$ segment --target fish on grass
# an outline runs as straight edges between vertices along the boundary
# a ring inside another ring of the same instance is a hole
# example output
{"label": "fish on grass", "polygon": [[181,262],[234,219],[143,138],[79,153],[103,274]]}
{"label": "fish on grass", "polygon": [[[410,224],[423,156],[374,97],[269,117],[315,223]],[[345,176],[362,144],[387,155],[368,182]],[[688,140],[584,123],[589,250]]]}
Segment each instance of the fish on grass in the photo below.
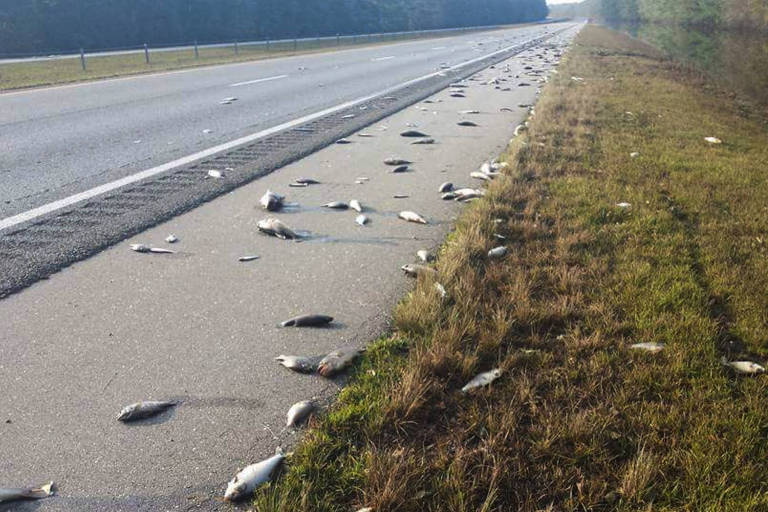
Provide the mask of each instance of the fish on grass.
{"label": "fish on grass", "polygon": [[507,248],[504,246],[499,246],[489,250],[488,254],[488,258],[492,259],[496,259],[503,258],[507,253]]}
{"label": "fish on grass", "polygon": [[248,466],[242,470],[229,482],[224,496],[224,500],[230,502],[241,500],[253,494],[256,489],[269,481],[273,473],[280,465],[285,457],[282,449],[278,448],[275,455],[263,461]]}
{"label": "fish on grass", "polygon": [[342,371],[350,365],[364,350],[356,347],[344,347],[330,353],[323,358],[318,365],[318,373],[324,377],[330,377]]}
{"label": "fish on grass", "polygon": [[740,374],[750,375],[764,373],[765,371],[765,367],[752,361],[728,361],[726,357],[722,357],[721,362],[724,366],[728,367]]}
{"label": "fish on grass", "polygon": [[332,201],[334,202],[330,202],[323,205],[322,206],[326,208],[333,209],[345,210],[349,208],[349,206],[346,202],[338,201]]}
{"label": "fish on grass", "polygon": [[274,359],[285,367],[294,371],[302,373],[312,373],[316,371],[318,362],[316,358],[304,356],[280,355]]}
{"label": "fish on grass", "polygon": [[268,218],[259,221],[257,224],[257,229],[261,232],[284,240],[289,239],[296,239],[300,236],[285,224],[276,218]]}
{"label": "fish on grass", "polygon": [[447,297],[447,292],[444,286],[440,283],[435,282],[437,283],[434,283],[435,288],[439,294],[442,299],[446,299]]}
{"label": "fish on grass", "polygon": [[467,383],[461,390],[464,393],[476,388],[487,386],[500,377],[502,373],[502,370],[497,368],[489,371],[485,372],[479,374]]}
{"label": "fish on grass", "polygon": [[665,348],[665,344],[661,343],[649,342],[644,342],[640,343],[636,343],[629,346],[631,349],[644,351],[652,353],[656,353],[661,351]]}
{"label": "fish on grass", "polygon": [[400,133],[401,137],[412,138],[425,138],[429,137],[429,135],[425,133],[421,132],[417,130],[407,130]]}
{"label": "fish on grass", "polygon": [[722,144],[722,140],[716,137],[705,137],[704,140],[709,143],[712,144]]}
{"label": "fish on grass", "polygon": [[6,488],[0,487],[0,504],[13,501],[22,500],[30,500],[47,498],[54,494],[54,482],[50,482],[37,488],[30,487],[26,488]]}
{"label": "fish on grass", "polygon": [[485,181],[491,181],[493,178],[493,176],[479,171],[474,171],[470,173],[470,177],[475,179],[479,179]]}
{"label": "fish on grass", "polygon": [[464,188],[462,189],[454,190],[455,198],[453,198],[457,201],[465,201],[485,196],[485,191],[480,189]]}
{"label": "fish on grass", "polygon": [[117,417],[117,421],[127,422],[145,419],[161,413],[168,409],[177,405],[178,401],[141,401],[127,406],[123,408]]}
{"label": "fish on grass", "polygon": [[327,325],[333,321],[333,317],[327,315],[317,314],[307,314],[294,317],[280,323],[282,327],[318,327]]}
{"label": "fish on grass", "polygon": [[160,248],[151,247],[147,245],[143,244],[131,244],[130,247],[132,251],[140,253],[145,253],[168,254],[173,254],[176,252],[171,250]]}
{"label": "fish on grass", "polygon": [[398,217],[409,222],[424,224],[428,224],[428,222],[421,216],[417,213],[412,211],[401,211],[398,215]]}
{"label": "fish on grass", "polygon": [[385,165],[394,166],[398,166],[411,164],[412,162],[404,159],[396,158],[389,158],[383,161]]}
{"label": "fish on grass", "polygon": [[285,201],[285,196],[276,193],[270,190],[266,190],[268,191],[260,198],[260,203],[263,208],[268,211],[274,211],[280,209],[283,205],[284,199]]}
{"label": "fish on grass", "polygon": [[363,209],[362,205],[358,200],[354,199],[349,202],[349,207],[359,213],[362,213]]}
{"label": "fish on grass", "polygon": [[315,411],[316,407],[315,403],[311,400],[306,400],[295,403],[289,410],[287,416],[286,427],[295,427],[304,422],[309,416],[309,415]]}
{"label": "fish on grass", "polygon": [[401,269],[405,274],[406,276],[415,278],[422,275],[436,275],[437,271],[430,267],[424,265],[416,264],[406,264],[401,267]]}

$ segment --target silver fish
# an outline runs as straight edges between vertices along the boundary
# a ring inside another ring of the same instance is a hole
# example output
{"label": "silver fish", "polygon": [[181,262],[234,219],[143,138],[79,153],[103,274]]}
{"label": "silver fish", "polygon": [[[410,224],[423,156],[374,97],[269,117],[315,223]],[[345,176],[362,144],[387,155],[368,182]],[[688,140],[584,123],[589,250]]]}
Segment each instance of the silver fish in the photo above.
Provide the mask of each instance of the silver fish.
{"label": "silver fish", "polygon": [[457,198],[459,196],[455,193],[457,192],[450,191],[442,194],[441,197],[442,200],[453,200]]}
{"label": "silver fish", "polygon": [[407,130],[399,134],[403,137],[410,138],[425,138],[430,136],[422,132],[415,130]]}
{"label": "silver fish", "polygon": [[358,200],[354,199],[349,202],[349,207],[354,210],[362,214],[363,208],[361,204]]}
{"label": "silver fish", "polygon": [[178,401],[141,401],[124,407],[118,415],[116,420],[126,422],[148,418],[158,414],[173,406],[177,405]]}
{"label": "silver fish", "polygon": [[260,198],[260,203],[265,210],[270,211],[274,211],[279,209],[283,206],[283,202],[286,197],[269,190]]}
{"label": "silver fish", "polygon": [[406,165],[410,164],[413,162],[407,160],[401,159],[392,157],[394,158],[389,158],[385,160],[384,159],[384,164],[391,166],[395,166]]}
{"label": "silver fish", "polygon": [[333,321],[333,317],[319,314],[309,314],[305,315],[301,315],[287,320],[281,323],[281,327],[317,327],[326,325]]}
{"label": "silver fish", "polygon": [[755,363],[751,361],[729,361],[724,357],[721,358],[721,363],[725,366],[729,367],[738,373],[743,374],[757,374],[765,372],[765,367],[759,364]]}
{"label": "silver fish", "polygon": [[171,244],[178,242],[179,239],[174,234],[170,234],[168,235],[170,236],[166,237],[165,242]]}
{"label": "silver fish", "polygon": [[443,193],[449,192],[453,190],[453,184],[450,182],[445,182],[440,185],[438,192],[442,194]]}
{"label": "silver fish", "polygon": [[257,229],[263,233],[283,239],[296,239],[300,237],[293,230],[276,218],[269,218],[258,221]]}
{"label": "silver fish", "polygon": [[173,254],[176,252],[171,250],[151,247],[144,244],[131,244],[130,247],[133,251],[140,253],[146,253],[169,254]]}
{"label": "silver fish", "polygon": [[401,267],[401,269],[407,276],[412,277],[417,277],[421,275],[436,275],[437,273],[435,269],[423,265],[417,264],[406,264]]}
{"label": "silver fish", "polygon": [[630,348],[638,350],[641,350],[653,353],[656,353],[661,351],[665,348],[665,344],[661,343],[647,342],[639,343],[630,345]]}
{"label": "silver fish", "polygon": [[248,262],[256,260],[260,258],[260,256],[256,255],[249,255],[247,256],[243,256],[238,258],[239,263],[240,262]]}
{"label": "silver fish", "polygon": [[303,422],[317,408],[314,402],[310,400],[305,400],[296,403],[288,410],[287,417],[286,427],[293,427]]}
{"label": "silver fish", "polygon": [[334,351],[325,356],[320,362],[318,366],[318,373],[324,377],[329,377],[343,370],[353,362],[364,350],[354,347],[345,347]]}
{"label": "silver fish", "polygon": [[4,488],[0,487],[0,503],[4,503],[17,500],[36,499],[41,499],[49,497],[54,494],[54,482],[50,482],[37,488]]}
{"label": "silver fish", "polygon": [[275,455],[263,461],[248,466],[242,470],[229,482],[223,499],[230,502],[240,500],[250,495],[259,487],[269,481],[273,473],[282,462],[285,456],[280,448],[278,448]]}
{"label": "silver fish", "polygon": [[292,370],[302,373],[313,373],[317,368],[318,358],[302,356],[281,355],[275,358],[275,360],[285,367]]}
{"label": "silver fish", "polygon": [[467,127],[477,127],[479,126],[475,123],[471,121],[462,121],[457,123],[458,126]]}
{"label": "silver fish", "polygon": [[465,110],[458,112],[463,115],[473,115],[478,114],[481,112],[478,110]]}
{"label": "silver fish", "polygon": [[500,377],[503,371],[497,368],[487,372],[481,373],[468,382],[462,389],[461,391],[465,393],[473,389],[480,387],[486,386],[488,385]]}
{"label": "silver fish", "polygon": [[394,168],[391,172],[394,173],[399,173],[408,172],[410,169],[408,165],[401,165],[399,166]]}
{"label": "silver fish", "polygon": [[398,217],[409,222],[424,224],[428,224],[428,222],[421,216],[415,212],[411,211],[401,211],[398,215]]}
{"label": "silver fish", "polygon": [[499,246],[489,250],[488,254],[488,258],[495,259],[504,257],[507,253],[507,248],[504,246]]}
{"label": "silver fish", "polygon": [[419,140],[418,140],[411,143],[411,144],[418,145],[420,144],[427,145],[435,144],[436,143],[435,139],[431,138],[424,138]]}
{"label": "silver fish", "polygon": [[419,259],[424,262],[429,262],[435,259],[433,254],[429,251],[425,249],[420,249],[416,254]]}
{"label": "silver fish", "polygon": [[491,181],[493,178],[489,175],[485,173],[477,171],[474,171],[470,173],[470,177],[486,181]]}
{"label": "silver fish", "polygon": [[314,179],[304,177],[306,178],[299,178],[294,181],[298,184],[307,185],[320,184],[320,182]]}
{"label": "silver fish", "polygon": [[366,225],[369,221],[369,218],[365,215],[360,215],[356,216],[355,222],[360,225],[362,226]]}
{"label": "silver fish", "polygon": [[455,93],[451,93],[450,96],[456,98],[464,98],[466,97],[463,93],[457,92],[453,92]]}
{"label": "silver fish", "polygon": [[336,141],[336,144],[344,145],[345,144],[350,144],[353,142],[347,139],[343,138]]}
{"label": "silver fish", "polygon": [[212,178],[216,179],[220,179],[223,178],[223,174],[221,171],[215,170],[208,170],[207,175]]}
{"label": "silver fish", "polygon": [[347,203],[340,201],[332,201],[334,202],[327,203],[322,206],[331,209],[341,209],[345,210],[349,208],[349,206]]}
{"label": "silver fish", "polygon": [[437,283],[434,283],[436,289],[440,295],[442,299],[448,298],[447,297],[447,292],[443,285],[440,283],[435,282]]}

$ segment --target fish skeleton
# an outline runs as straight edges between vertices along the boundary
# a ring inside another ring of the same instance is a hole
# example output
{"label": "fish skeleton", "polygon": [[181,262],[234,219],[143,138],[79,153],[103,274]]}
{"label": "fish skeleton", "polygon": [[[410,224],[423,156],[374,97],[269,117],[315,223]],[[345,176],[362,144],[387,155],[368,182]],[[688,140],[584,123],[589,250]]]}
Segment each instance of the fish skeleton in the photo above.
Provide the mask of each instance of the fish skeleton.
{"label": "fish skeleton", "polygon": [[398,215],[398,217],[409,222],[424,224],[429,224],[426,220],[418,214],[412,211],[401,211]]}
{"label": "fish skeleton", "polygon": [[117,417],[118,421],[128,422],[148,418],[158,414],[173,406],[177,405],[178,401],[140,401],[123,408]]}
{"label": "fish skeleton", "polygon": [[283,239],[296,239],[300,237],[286,225],[276,218],[269,218],[258,221],[257,229],[263,233]]}
{"label": "fish skeleton", "polygon": [[242,470],[229,482],[223,499],[230,502],[239,500],[251,495],[257,488],[269,481],[276,468],[281,464],[285,457],[281,449],[278,448],[275,455],[263,461],[248,466]]}
{"label": "fish skeleton", "polygon": [[306,400],[298,402],[291,407],[288,412],[286,426],[289,427],[294,427],[301,423],[314,411],[316,407],[314,402],[310,400]]}
{"label": "fish skeleton", "polygon": [[480,387],[486,386],[493,382],[501,376],[502,372],[500,369],[494,369],[487,372],[481,373],[468,382],[462,389],[461,391],[465,393],[473,389]]}
{"label": "fish skeleton", "polygon": [[333,317],[325,315],[315,314],[307,314],[298,316],[282,322],[281,327],[316,327],[326,325],[333,321]]}
{"label": "fish skeleton", "polygon": [[318,365],[318,373],[324,377],[329,377],[341,371],[351,364],[364,350],[354,347],[346,347],[334,351],[325,356]]}
{"label": "fish skeleton", "polygon": [[30,499],[41,499],[49,497],[54,494],[54,482],[50,482],[38,488],[0,488],[0,503],[4,503],[12,501]]}

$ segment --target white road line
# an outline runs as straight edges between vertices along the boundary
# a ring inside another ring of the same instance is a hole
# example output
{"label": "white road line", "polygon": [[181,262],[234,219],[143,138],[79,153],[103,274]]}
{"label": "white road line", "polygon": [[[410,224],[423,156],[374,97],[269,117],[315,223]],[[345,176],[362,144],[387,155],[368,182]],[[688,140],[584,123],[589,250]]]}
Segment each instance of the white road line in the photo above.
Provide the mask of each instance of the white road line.
{"label": "white road line", "polygon": [[375,62],[378,61],[383,61],[393,59],[396,57],[394,56],[387,56],[385,57],[375,58],[371,60]]}
{"label": "white road line", "polygon": [[390,94],[401,88],[439,75],[447,71],[460,69],[487,58],[503,53],[512,48],[520,45],[513,45],[472,59],[443,70],[425,75],[369,95],[320,111],[226,143],[218,145],[194,154],[134,174],[70,196],[7,218],[0,220],[0,231],[4,230],[39,217],[89,199],[181,166],[186,165],[224,151],[246,144],[273,134],[308,122],[384,95]]}
{"label": "white road line", "polygon": [[281,75],[277,76],[269,77],[266,78],[258,79],[231,84],[230,87],[237,87],[245,85],[257,84],[258,83],[265,82],[282,79],[288,77],[288,75]]}

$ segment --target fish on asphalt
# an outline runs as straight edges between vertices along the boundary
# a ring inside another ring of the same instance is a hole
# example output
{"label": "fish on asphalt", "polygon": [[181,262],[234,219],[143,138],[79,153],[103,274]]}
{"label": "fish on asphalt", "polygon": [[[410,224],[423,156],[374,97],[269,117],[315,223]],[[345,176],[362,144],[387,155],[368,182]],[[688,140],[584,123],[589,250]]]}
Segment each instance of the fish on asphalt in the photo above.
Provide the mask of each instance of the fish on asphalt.
{"label": "fish on asphalt", "polygon": [[424,224],[428,224],[427,220],[426,220],[421,216],[417,213],[412,211],[401,211],[398,215],[398,217],[409,222]]}
{"label": "fish on asphalt", "polygon": [[415,130],[407,130],[400,133],[401,137],[412,138],[425,138],[429,137],[429,135],[419,131]]}
{"label": "fish on asphalt", "polygon": [[458,197],[455,191],[450,191],[442,194],[441,197],[442,200],[453,200],[457,198]]}
{"label": "fish on asphalt", "polygon": [[275,360],[285,367],[292,370],[302,373],[313,373],[317,368],[318,358],[303,356],[281,355],[275,358]]}
{"label": "fish on asphalt", "polygon": [[478,114],[481,112],[478,110],[462,110],[464,111],[460,111],[459,114],[466,115],[473,115]]}
{"label": "fish on asphalt", "polygon": [[410,169],[408,165],[401,165],[396,167],[390,172],[395,173],[401,173],[410,171]]}
{"label": "fish on asphalt", "polygon": [[315,327],[324,326],[333,321],[333,317],[320,314],[307,314],[294,317],[280,323],[282,327]]}
{"label": "fish on asphalt", "polygon": [[394,166],[398,166],[411,164],[412,162],[404,159],[396,158],[387,158],[384,162],[385,165]]}
{"label": "fish on asphalt", "polygon": [[361,226],[365,226],[370,220],[366,215],[361,214],[356,217],[355,222]]}
{"label": "fish on asphalt", "polygon": [[297,178],[297,179],[293,181],[298,184],[305,185],[321,184],[320,183],[320,182],[314,179],[310,178],[302,177],[304,178]]}
{"label": "fish on asphalt", "polygon": [[318,373],[324,377],[330,377],[340,372],[350,365],[364,350],[356,347],[345,347],[333,351],[323,358],[318,365]]}
{"label": "fish on asphalt", "polygon": [[300,236],[285,224],[276,218],[268,218],[259,221],[257,224],[257,229],[261,232],[284,240],[291,239],[296,239]]}
{"label": "fish on asphalt", "polygon": [[282,450],[278,448],[275,455],[263,461],[248,466],[242,470],[229,482],[224,496],[224,500],[230,502],[237,501],[251,495],[260,486],[268,482],[274,472],[280,465],[285,457]]}
{"label": "fish on asphalt", "polygon": [[662,351],[665,347],[665,344],[661,343],[649,342],[643,342],[641,343],[637,343],[630,345],[630,349],[640,350],[655,353]]}
{"label": "fish on asphalt", "polygon": [[507,253],[507,248],[504,246],[499,246],[489,250],[488,254],[488,258],[495,259],[501,258],[505,256]]}
{"label": "fish on asphalt", "polygon": [[418,250],[416,254],[419,259],[424,262],[430,262],[434,260],[435,258],[433,254],[429,251],[425,249],[420,249],[422,250]]}
{"label": "fish on asphalt", "polygon": [[156,415],[178,404],[178,401],[141,401],[127,406],[123,408],[117,417],[117,421],[128,422],[148,418]]}
{"label": "fish on asphalt", "polygon": [[436,275],[437,271],[430,267],[424,265],[416,264],[407,264],[400,267],[406,276],[415,278],[424,275]]}
{"label": "fish on asphalt", "polygon": [[335,143],[341,145],[350,144],[353,142],[345,138],[344,138],[337,140]]}
{"label": "fish on asphalt", "polygon": [[501,376],[502,370],[497,368],[489,371],[485,372],[479,374],[467,383],[461,390],[464,394],[471,390],[477,388],[486,386],[490,384]]}
{"label": "fish on asphalt", "polygon": [[284,200],[285,196],[275,193],[270,190],[266,190],[268,191],[260,198],[260,203],[265,210],[270,211],[274,211],[280,209],[283,205]]}
{"label": "fish on asphalt", "polygon": [[419,144],[420,145],[429,145],[434,144],[436,143],[435,139],[431,138],[425,138],[418,140],[411,143],[411,144],[415,145]]}
{"label": "fish on asphalt", "polygon": [[286,427],[293,427],[297,426],[306,420],[311,413],[315,411],[316,407],[315,403],[311,400],[306,400],[295,403],[289,410],[287,416]]}
{"label": "fish on asphalt", "polygon": [[243,256],[238,258],[239,263],[240,262],[250,262],[256,260],[260,258],[260,256],[256,255],[246,255],[248,256]]}
{"label": "fish on asphalt", "polygon": [[221,171],[215,170],[210,170],[207,172],[207,176],[215,179],[219,179],[223,178],[223,174]]}
{"label": "fish on asphalt", "polygon": [[362,213],[363,209],[362,205],[361,204],[358,200],[354,199],[349,202],[349,207],[359,213]]}
{"label": "fish on asphalt", "polygon": [[24,500],[41,499],[49,497],[54,494],[54,482],[50,482],[37,488],[6,488],[0,487],[0,504],[18,500]]}
{"label": "fish on asphalt", "polygon": [[457,123],[458,126],[467,127],[476,127],[480,126],[471,121],[462,121]]}
{"label": "fish on asphalt", "polygon": [[727,358],[723,356],[721,359],[721,362],[724,366],[729,367],[735,371],[740,374],[757,374],[765,372],[765,367],[759,364],[755,363],[751,361],[728,361]]}
{"label": "fish on asphalt", "polygon": [[440,185],[440,186],[438,190],[438,193],[444,193],[449,192],[453,190],[453,184],[450,182],[445,182]]}
{"label": "fish on asphalt", "polygon": [[349,208],[349,206],[347,203],[340,201],[333,201],[322,205],[323,207],[331,209],[336,209],[345,210]]}
{"label": "fish on asphalt", "polygon": [[455,92],[450,94],[450,97],[459,98],[464,98],[466,97],[465,94],[459,92]]}
{"label": "fish on asphalt", "polygon": [[176,252],[171,250],[160,248],[151,247],[144,244],[131,244],[130,247],[132,251],[140,253],[146,253],[169,254],[173,254]]}
{"label": "fish on asphalt", "polygon": [[177,236],[173,234],[169,234],[169,235],[170,236],[166,237],[165,242],[171,244],[178,242],[178,240],[179,240]]}

